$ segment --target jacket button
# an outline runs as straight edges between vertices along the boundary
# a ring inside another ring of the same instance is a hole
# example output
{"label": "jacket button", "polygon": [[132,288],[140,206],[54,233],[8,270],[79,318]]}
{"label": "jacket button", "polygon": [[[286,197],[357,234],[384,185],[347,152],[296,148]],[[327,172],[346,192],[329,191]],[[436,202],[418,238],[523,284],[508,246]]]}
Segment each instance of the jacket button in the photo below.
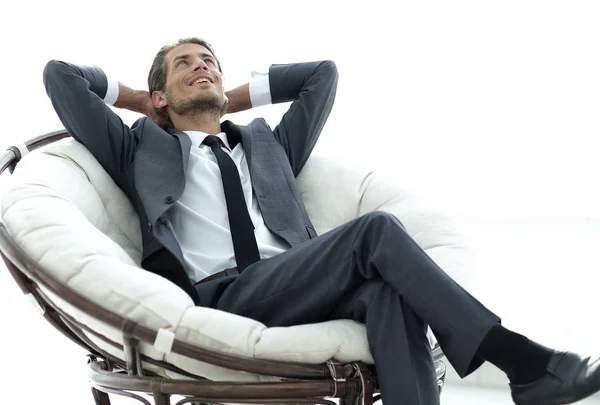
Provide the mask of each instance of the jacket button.
{"label": "jacket button", "polygon": [[147,224],[147,229],[148,233],[151,233],[152,229],[152,224],[150,223]]}
{"label": "jacket button", "polygon": [[170,204],[174,202],[174,198],[171,196],[167,196],[164,201],[165,203]]}

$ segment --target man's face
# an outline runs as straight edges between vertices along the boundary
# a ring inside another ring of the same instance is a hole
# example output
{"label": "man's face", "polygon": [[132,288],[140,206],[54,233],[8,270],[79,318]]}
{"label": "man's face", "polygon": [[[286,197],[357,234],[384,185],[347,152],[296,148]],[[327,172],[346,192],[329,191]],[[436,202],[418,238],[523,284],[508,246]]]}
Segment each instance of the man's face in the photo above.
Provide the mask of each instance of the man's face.
{"label": "man's face", "polygon": [[198,44],[183,44],[169,51],[165,57],[166,71],[166,87],[162,101],[167,108],[182,116],[191,114],[214,113],[222,114],[226,100],[224,93],[222,77],[218,69],[216,60],[208,49]]}

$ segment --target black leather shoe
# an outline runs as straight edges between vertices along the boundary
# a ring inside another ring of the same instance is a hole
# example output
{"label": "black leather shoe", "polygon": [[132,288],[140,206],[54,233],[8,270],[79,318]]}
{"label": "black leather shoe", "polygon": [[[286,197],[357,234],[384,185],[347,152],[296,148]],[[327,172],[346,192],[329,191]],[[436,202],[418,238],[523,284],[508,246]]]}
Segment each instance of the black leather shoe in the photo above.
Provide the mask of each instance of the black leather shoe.
{"label": "black leather shoe", "polygon": [[588,357],[584,358],[576,354],[568,352],[554,352],[546,368],[546,372],[540,379],[528,384],[510,384],[513,401],[517,405],[563,405],[570,404],[585,398],[600,390],[600,359]]}

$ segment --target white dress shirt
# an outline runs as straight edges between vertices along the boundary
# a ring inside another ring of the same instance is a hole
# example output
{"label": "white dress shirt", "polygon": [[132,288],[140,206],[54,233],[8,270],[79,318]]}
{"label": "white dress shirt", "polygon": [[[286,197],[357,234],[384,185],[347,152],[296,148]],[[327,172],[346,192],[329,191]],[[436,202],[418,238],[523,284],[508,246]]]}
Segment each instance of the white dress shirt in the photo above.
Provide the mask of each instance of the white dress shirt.
{"label": "white dress shirt", "polygon": [[[186,131],[192,142],[186,177],[186,184],[183,194],[166,213],[167,224],[172,230],[182,250],[188,276],[193,283],[222,270],[236,266],[236,262],[230,230],[225,198],[221,176],[215,155],[210,148],[202,143],[207,134],[199,131]],[[282,252],[288,248],[285,242],[271,232],[265,224],[253,190],[248,165],[242,145],[239,143],[231,150],[226,134],[222,133],[217,135],[227,147],[222,149],[231,156],[239,172],[246,204],[255,229],[254,230],[261,259],[269,258]],[[271,96],[268,75],[254,73],[249,86],[252,108],[271,103]],[[118,82],[108,79],[108,92],[103,100],[108,104],[112,104],[118,99]]]}

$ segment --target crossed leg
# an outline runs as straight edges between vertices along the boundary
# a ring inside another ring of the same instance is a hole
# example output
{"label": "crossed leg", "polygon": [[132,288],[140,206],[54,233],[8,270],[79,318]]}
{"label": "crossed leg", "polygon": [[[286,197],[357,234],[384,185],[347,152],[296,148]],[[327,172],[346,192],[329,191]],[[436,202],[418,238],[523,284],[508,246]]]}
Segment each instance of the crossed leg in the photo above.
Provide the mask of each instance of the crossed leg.
{"label": "crossed leg", "polygon": [[390,404],[429,404],[438,402],[434,370],[425,332],[425,324],[430,325],[449,361],[460,375],[466,376],[483,362],[474,355],[486,333],[499,322],[499,318],[489,311],[455,282],[429,258],[405,231],[398,219],[390,214],[378,211],[366,215],[278,255],[251,265],[238,277],[221,279],[197,285],[201,304],[254,319],[270,326],[287,326],[343,318],[352,319],[366,323],[368,341],[375,360],[383,400]]}

